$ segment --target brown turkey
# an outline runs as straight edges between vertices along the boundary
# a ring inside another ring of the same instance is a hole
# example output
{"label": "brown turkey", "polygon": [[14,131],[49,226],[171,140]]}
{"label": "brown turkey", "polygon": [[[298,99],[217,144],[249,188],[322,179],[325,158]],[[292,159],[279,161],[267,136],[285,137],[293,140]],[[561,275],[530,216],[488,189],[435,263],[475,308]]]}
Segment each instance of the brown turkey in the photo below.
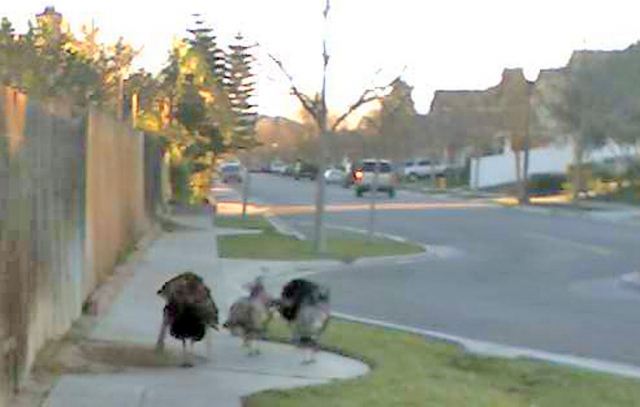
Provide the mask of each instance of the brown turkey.
{"label": "brown turkey", "polygon": [[249,296],[243,297],[234,302],[230,308],[228,319],[222,326],[226,328],[235,336],[241,336],[243,339],[243,346],[248,347],[248,355],[251,356],[260,354],[260,350],[257,341],[266,331],[269,323],[273,316],[271,308],[276,303],[267,292],[263,284],[262,278],[258,277],[256,280],[247,286],[250,292]]}
{"label": "brown turkey", "polygon": [[186,349],[188,341],[192,355],[194,343],[206,338],[208,354],[211,358],[212,348],[211,336],[206,334],[209,327],[218,331],[218,309],[211,295],[210,289],[204,282],[202,278],[193,272],[187,271],[173,278],[167,282],[157,291],[158,295],[165,299],[166,304],[163,310],[163,318],[156,348],[159,352],[164,350],[164,340],[168,329],[171,336],[181,341],[183,346],[183,367],[193,366]]}
{"label": "brown turkey", "polygon": [[293,279],[282,288],[281,297],[278,301],[279,310],[281,315],[289,324],[292,329],[294,343],[298,345],[304,352],[302,364],[314,363],[316,359],[316,354],[319,349],[319,341],[330,320],[330,311],[329,306],[330,292],[328,288],[305,279]]}

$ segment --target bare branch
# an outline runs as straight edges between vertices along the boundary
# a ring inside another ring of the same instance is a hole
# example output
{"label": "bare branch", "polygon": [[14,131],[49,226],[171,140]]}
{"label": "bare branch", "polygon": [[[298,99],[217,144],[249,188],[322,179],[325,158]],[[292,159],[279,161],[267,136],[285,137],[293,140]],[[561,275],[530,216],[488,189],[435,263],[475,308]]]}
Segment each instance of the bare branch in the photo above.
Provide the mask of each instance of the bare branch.
{"label": "bare branch", "polygon": [[361,95],[359,99],[349,107],[347,111],[337,119],[331,127],[332,132],[336,130],[340,125],[345,120],[354,112],[359,108],[364,105],[373,101],[382,99],[382,96],[378,95],[378,91],[383,91],[389,88],[396,81],[400,79],[400,75],[391,81],[386,85],[373,88],[366,89]]}
{"label": "bare branch", "polygon": [[295,84],[293,77],[289,74],[281,60],[280,60],[273,55],[269,53],[269,57],[274,61],[281,71],[287,78],[290,84],[292,94],[296,96],[304,108],[314,119],[318,124],[320,121],[316,107],[316,104],[300,91]]}

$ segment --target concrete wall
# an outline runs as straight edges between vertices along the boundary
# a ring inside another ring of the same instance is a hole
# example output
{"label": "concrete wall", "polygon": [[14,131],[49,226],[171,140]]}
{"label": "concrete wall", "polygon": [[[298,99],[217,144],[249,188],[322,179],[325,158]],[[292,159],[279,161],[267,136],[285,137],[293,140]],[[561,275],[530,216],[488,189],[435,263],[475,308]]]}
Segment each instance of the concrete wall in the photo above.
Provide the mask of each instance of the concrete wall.
{"label": "concrete wall", "polygon": [[83,303],[99,284],[111,275],[119,254],[132,246],[150,224],[156,207],[153,202],[159,194],[155,191],[161,183],[162,152],[157,145],[153,154],[145,154],[145,141],[152,137],[133,132],[128,126],[92,107],[84,117],[73,116],[70,107],[60,100],[46,102],[31,100],[16,90],[0,87],[0,407],[7,405],[8,390],[26,376],[38,352],[48,340],[59,338],[81,314]]}
{"label": "concrete wall", "polygon": [[[475,188],[484,188],[516,182],[515,154],[508,145],[504,154],[484,157],[477,159],[471,159],[471,166],[470,187]],[[530,175],[551,173],[556,174],[566,174],[569,167],[573,161],[572,148],[570,144],[557,144],[542,148],[535,148],[530,151],[530,160],[529,171]],[[592,152],[585,158],[585,162],[595,162],[623,155],[634,155],[633,149],[620,146],[613,143],[609,144]],[[521,159],[521,168],[525,160]]]}
{"label": "concrete wall", "polygon": [[106,280],[111,274],[118,255],[139,238],[147,225],[145,214],[144,161],[144,135],[135,133],[129,128],[95,109],[91,109],[88,121],[86,155],[87,159],[86,172],[86,235],[85,245],[87,270],[83,284],[83,297],[88,296],[96,285]]}

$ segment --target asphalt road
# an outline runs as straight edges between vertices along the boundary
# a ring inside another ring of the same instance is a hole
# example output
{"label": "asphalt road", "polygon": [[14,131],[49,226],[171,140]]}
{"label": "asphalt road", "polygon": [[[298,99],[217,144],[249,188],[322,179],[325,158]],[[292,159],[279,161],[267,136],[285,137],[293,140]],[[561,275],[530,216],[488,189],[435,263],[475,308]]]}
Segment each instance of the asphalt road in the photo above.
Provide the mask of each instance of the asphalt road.
{"label": "asphalt road", "polygon": [[[331,285],[333,309],[344,313],[511,345],[640,365],[640,291],[619,285],[619,277],[638,268],[640,257],[640,228],[577,218],[529,213],[515,209],[490,207],[450,208],[453,199],[427,198],[415,193],[400,192],[395,200],[384,199],[385,202],[417,203],[428,205],[417,210],[397,209],[378,212],[376,229],[426,244],[445,245],[458,249],[462,255],[447,259],[432,258],[416,262],[399,261],[391,265],[367,267],[347,266],[342,270],[315,275],[313,279]],[[263,175],[253,175],[252,193],[260,202],[272,204],[312,204],[315,192],[315,183]],[[369,216],[365,210],[327,213],[326,225],[366,228]],[[329,185],[326,203],[347,205],[362,202],[351,190]],[[283,217],[303,232],[310,233],[312,214]]]}

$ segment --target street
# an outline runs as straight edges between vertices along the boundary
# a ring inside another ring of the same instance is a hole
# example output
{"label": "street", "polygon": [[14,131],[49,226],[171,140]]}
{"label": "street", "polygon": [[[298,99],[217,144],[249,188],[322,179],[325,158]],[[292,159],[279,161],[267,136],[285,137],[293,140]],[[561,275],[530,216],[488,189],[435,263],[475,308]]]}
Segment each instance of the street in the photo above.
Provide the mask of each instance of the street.
{"label": "street", "polygon": [[[636,251],[640,244],[638,229],[632,226],[554,215],[545,215],[494,206],[476,206],[451,198],[426,198],[416,193],[400,191],[395,199],[381,199],[390,205],[376,216],[376,230],[400,236],[428,245],[441,245],[457,249],[462,255],[444,259],[430,258],[408,262],[400,260],[391,265],[369,266],[346,266],[341,270],[314,275],[312,279],[330,284],[334,309],[338,312],[509,345],[601,359],[640,366],[640,347],[636,346],[640,333],[640,291],[620,284],[619,277],[635,270],[638,264]],[[255,173],[252,180],[252,198],[259,204],[267,204],[275,208],[281,205],[313,205],[316,183]],[[327,186],[327,204],[344,210],[333,210],[326,214],[326,227],[352,227],[366,229],[369,220],[366,210],[348,210],[351,205],[368,203],[368,198],[355,198],[353,191],[337,186]],[[306,213],[301,215],[280,215],[292,226],[311,237],[313,214]]]}

